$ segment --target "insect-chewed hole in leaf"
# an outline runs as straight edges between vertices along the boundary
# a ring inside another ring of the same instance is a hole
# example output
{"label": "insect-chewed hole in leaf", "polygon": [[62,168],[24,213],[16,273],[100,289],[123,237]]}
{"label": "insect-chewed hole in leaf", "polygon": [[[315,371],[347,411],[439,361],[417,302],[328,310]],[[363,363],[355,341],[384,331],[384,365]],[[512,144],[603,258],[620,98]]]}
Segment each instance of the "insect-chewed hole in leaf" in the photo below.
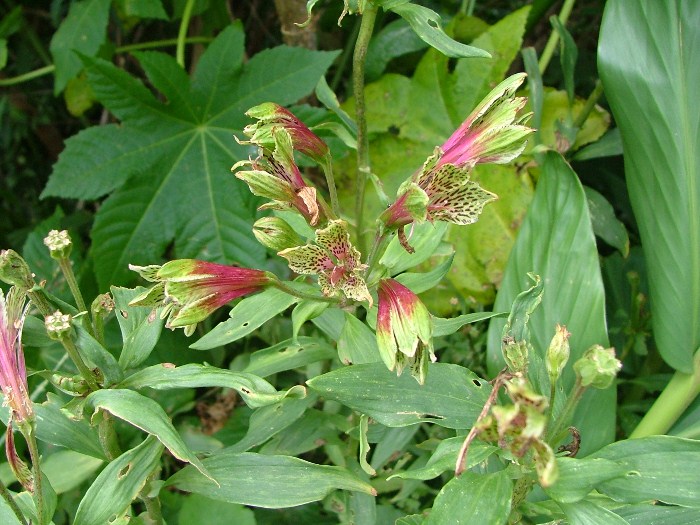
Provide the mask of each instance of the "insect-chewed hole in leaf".
{"label": "insect-chewed hole in leaf", "polygon": [[389,134],[396,136],[398,136],[400,132],[400,130],[397,126],[393,125],[390,125],[387,130]]}
{"label": "insect-chewed hole in leaf", "polygon": [[482,385],[482,384],[478,379],[474,379],[472,380],[474,384],[478,387],[481,387]]}
{"label": "insect-chewed hole in leaf", "polygon": [[147,319],[147,321],[149,324],[155,321],[156,317],[156,309],[152,310]]}
{"label": "insect-chewed hole in leaf", "polygon": [[110,516],[108,520],[108,524],[111,524],[116,522],[119,517],[115,514],[114,514]]}
{"label": "insect-chewed hole in leaf", "polygon": [[444,416],[432,414],[423,414],[418,416],[420,419],[435,420],[444,420],[445,418]]}
{"label": "insect-chewed hole in leaf", "polygon": [[433,19],[428,19],[428,24],[432,27],[437,29],[438,27],[439,29],[439,25],[437,21]]}
{"label": "insect-chewed hole in leaf", "polygon": [[132,463],[129,463],[119,471],[118,475],[118,479],[122,479],[123,478],[128,474],[132,467]]}
{"label": "insect-chewed hole in leaf", "polygon": [[123,318],[126,319],[128,318],[128,312],[124,310],[120,310],[120,313]]}
{"label": "insect-chewed hole in leaf", "polygon": [[249,324],[249,322],[244,322],[242,325],[243,328],[247,327]]}
{"label": "insect-chewed hole in leaf", "polygon": [[251,394],[251,391],[248,389],[244,387],[242,389],[241,387],[241,392],[245,394]]}

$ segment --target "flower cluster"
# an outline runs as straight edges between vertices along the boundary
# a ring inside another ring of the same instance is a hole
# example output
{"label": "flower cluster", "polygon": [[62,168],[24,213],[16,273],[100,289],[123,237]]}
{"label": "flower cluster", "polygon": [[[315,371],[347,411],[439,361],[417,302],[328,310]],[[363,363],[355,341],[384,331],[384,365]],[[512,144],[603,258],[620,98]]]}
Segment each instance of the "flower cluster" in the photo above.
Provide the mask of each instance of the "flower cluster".
{"label": "flower cluster", "polygon": [[13,286],[8,292],[6,297],[0,289],[0,385],[4,398],[3,405],[10,408],[10,418],[20,422],[33,419],[32,405],[28,394],[27,375],[21,340],[21,335],[24,318],[25,291]]}
{"label": "flower cluster", "polygon": [[476,221],[487,203],[496,199],[496,195],[481,188],[470,176],[473,166],[484,163],[505,163],[517,157],[525,147],[527,136],[534,131],[525,125],[531,114],[517,117],[527,99],[515,96],[515,92],[524,80],[525,74],[518,74],[510,77],[495,87],[445,143],[436,149],[417,173],[400,187],[396,201],[379,218],[387,229],[398,229],[415,221],[443,221],[463,225],[471,224]]}

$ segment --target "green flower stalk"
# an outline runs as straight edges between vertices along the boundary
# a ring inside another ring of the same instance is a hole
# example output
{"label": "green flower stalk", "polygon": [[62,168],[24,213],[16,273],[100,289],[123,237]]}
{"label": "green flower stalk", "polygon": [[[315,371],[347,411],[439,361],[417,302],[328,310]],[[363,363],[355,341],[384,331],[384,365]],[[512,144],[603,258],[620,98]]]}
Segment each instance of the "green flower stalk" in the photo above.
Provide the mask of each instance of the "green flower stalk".
{"label": "green flower stalk", "polygon": [[420,384],[424,384],[429,361],[436,362],[436,357],[433,348],[432,337],[433,325],[431,315],[421,301],[411,290],[392,279],[384,279],[379,282],[378,291],[378,310],[376,331],[377,341],[381,357],[390,370],[396,370],[399,376],[407,365]]}
{"label": "green flower stalk", "polygon": [[173,329],[182,327],[187,337],[193,333],[197,324],[219,308],[235,299],[261,290],[277,281],[274,275],[264,271],[189,259],[171,261],[161,266],[153,265],[144,267],[129,265],[130,269],[137,272],[148,281],[156,283],[152,288],[130,301],[130,306],[164,307],[160,318],[167,318],[166,327]]}
{"label": "green flower stalk", "polygon": [[61,342],[69,356],[92,391],[99,389],[95,378],[95,375],[85,363],[73,341],[72,336],[73,335],[72,318],[71,314],[65,314],[58,310],[53,313],[45,317],[45,326],[48,336],[52,339]]}
{"label": "green flower stalk", "polygon": [[331,296],[340,293],[349,299],[360,301],[367,301],[371,307],[373,301],[362,275],[367,266],[361,262],[361,253],[350,243],[350,236],[345,221],[339,220],[331,220],[326,228],[316,230],[316,243],[291,248],[280,251],[279,255],[287,259],[291,270],[302,275],[317,275],[319,284],[324,295]]}

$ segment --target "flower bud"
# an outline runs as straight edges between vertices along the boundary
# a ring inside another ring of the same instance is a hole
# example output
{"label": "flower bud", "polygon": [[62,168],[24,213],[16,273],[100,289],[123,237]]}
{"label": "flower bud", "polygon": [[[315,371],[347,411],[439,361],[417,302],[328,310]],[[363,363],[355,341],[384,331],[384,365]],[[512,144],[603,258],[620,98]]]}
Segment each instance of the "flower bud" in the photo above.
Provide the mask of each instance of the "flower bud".
{"label": "flower bud", "polygon": [[31,289],[35,284],[33,275],[26,261],[14,250],[9,249],[0,251],[0,280],[8,284],[13,285],[22,290],[26,291]]}
{"label": "flower bud", "polygon": [[48,247],[51,257],[56,260],[67,259],[72,249],[72,241],[67,231],[65,230],[57,231],[59,230],[51,230],[42,242]]}
{"label": "flower bud", "polygon": [[103,316],[109,313],[114,310],[115,306],[114,300],[110,293],[105,293],[97,296],[93,302],[91,306],[91,313]]}
{"label": "flower bud", "polygon": [[587,350],[584,354],[574,365],[574,369],[581,382],[581,385],[585,387],[591,386],[600,389],[605,389],[611,385],[618,372],[622,367],[622,363],[615,357],[615,353],[613,348],[606,349],[599,345],[594,345]]}
{"label": "flower bud", "polygon": [[511,337],[504,338],[502,346],[502,352],[508,368],[512,372],[526,374],[529,360],[529,346],[527,341],[516,341]]}
{"label": "flower bud", "polygon": [[567,331],[565,326],[557,325],[554,337],[553,337],[547,352],[546,359],[546,366],[552,385],[556,382],[560,376],[569,358],[570,352],[568,340],[571,334]]}
{"label": "flower bud", "polygon": [[256,238],[261,244],[275,252],[277,252],[303,244],[304,242],[301,238],[286,221],[278,217],[263,217],[254,223],[253,228],[253,232]]}
{"label": "flower bud", "polygon": [[71,324],[72,316],[69,314],[64,314],[57,309],[53,314],[49,315],[45,318],[45,326],[48,334],[51,339],[60,341],[68,337],[72,329]]}

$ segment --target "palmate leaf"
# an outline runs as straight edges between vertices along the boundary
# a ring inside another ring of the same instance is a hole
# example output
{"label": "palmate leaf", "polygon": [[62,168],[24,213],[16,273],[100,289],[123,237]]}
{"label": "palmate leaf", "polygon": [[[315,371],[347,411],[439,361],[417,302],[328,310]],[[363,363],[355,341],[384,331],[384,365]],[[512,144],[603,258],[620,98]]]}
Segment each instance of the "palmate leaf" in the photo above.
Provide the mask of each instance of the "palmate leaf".
{"label": "palmate leaf", "polygon": [[233,135],[242,136],[242,128],[248,123],[244,111],[264,101],[289,104],[310,93],[337,54],[332,52],[316,52],[298,48],[280,47],[261,52],[243,66],[243,31],[240,25],[232,25],[221,33],[202,56],[191,79],[170,55],[155,52],[137,53],[137,58],[150,82],[166,100],[162,102],[138,80],[104,60],[83,57],[96,98],[122,123],[87,129],[67,141],[66,148],[56,165],[43,195],[68,198],[95,199],[111,193],[99,209],[92,232],[92,254],[100,288],[105,289],[111,284],[124,284],[130,280],[127,264],[157,263],[166,247],[174,241],[176,257],[201,258],[216,262],[258,266],[264,259],[264,250],[255,240],[250,230],[257,202],[244,185],[229,173],[231,165],[253,153],[234,141]]}
{"label": "palmate leaf", "polygon": [[607,2],[602,25],[598,54],[601,77],[606,95],[621,132],[625,162],[625,171],[631,202],[639,229],[648,270],[654,337],[661,355],[669,365],[685,373],[693,371],[693,355],[700,345],[700,186],[700,106],[697,95],[700,73],[696,57],[700,51],[700,11],[691,3],[676,0],[627,2],[623,1]]}

